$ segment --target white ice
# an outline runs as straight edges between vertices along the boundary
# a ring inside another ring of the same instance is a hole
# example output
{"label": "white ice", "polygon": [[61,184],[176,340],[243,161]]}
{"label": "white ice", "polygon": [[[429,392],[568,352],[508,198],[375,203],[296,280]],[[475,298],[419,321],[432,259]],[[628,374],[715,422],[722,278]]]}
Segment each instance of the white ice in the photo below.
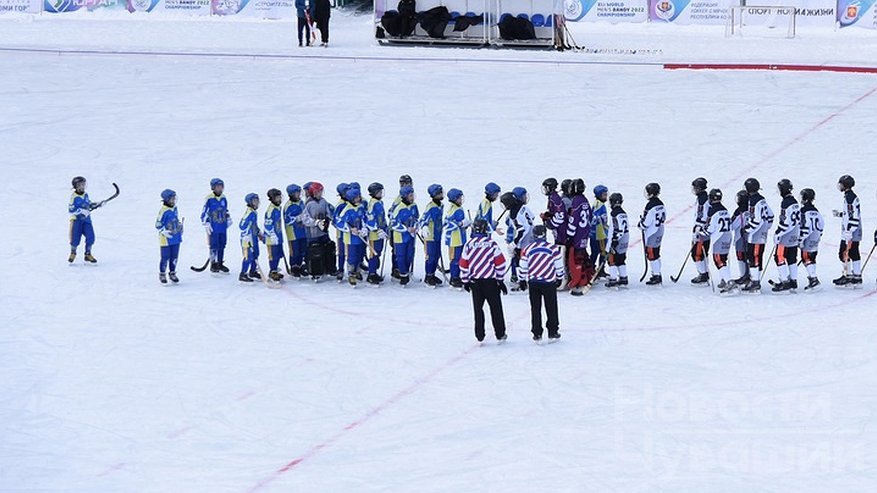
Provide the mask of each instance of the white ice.
{"label": "white ice", "polygon": [[[462,187],[473,210],[487,181],[528,187],[535,211],[545,206],[537,187],[545,177],[584,177],[589,189],[600,182],[624,194],[628,213],[639,214],[644,183],[660,180],[671,217],[664,249],[665,279],[681,265],[690,238],[689,181],[701,174],[731,197],[749,175],[759,177],[774,208],[780,201],[773,184],[788,176],[798,189],[812,186],[825,216],[841,202],[834,182],[845,172],[857,177],[869,251],[876,221],[877,78],[853,74],[663,71],[659,66],[598,66],[436,61],[292,60],[41,54],[0,52],[0,192],[5,234],[0,246],[0,313],[0,491],[155,492],[549,491],[870,492],[877,483],[877,371],[873,267],[861,291],[826,290],[810,295],[721,298],[686,285],[692,266],[679,284],[651,290],[636,282],[644,265],[637,247],[630,254],[631,289],[617,294],[598,287],[582,299],[561,295],[561,343],[540,347],[530,341],[528,304],[522,295],[503,298],[510,335],[506,346],[474,346],[469,298],[462,292],[390,285],[375,290],[335,284],[287,283],[280,291],[188,270],[206,259],[206,244],[197,220],[210,177],[224,178],[234,217],[239,220],[245,194],[317,179],[332,189],[338,181],[383,182],[391,192],[400,173],[412,174],[422,205],[427,184]],[[301,53],[265,40],[293,41],[289,23],[97,21],[1,19],[2,47],[220,50]],[[323,54],[601,61],[584,55],[375,47],[363,17],[335,17],[336,44]],[[123,194],[95,214],[97,266],[66,265],[67,203],[71,176],[86,175],[92,198],[103,198],[117,181]],[[158,244],[153,226],[163,188],[175,188],[186,223],[179,286],[162,288],[157,281]],[[838,275],[839,222],[830,216],[818,266],[823,284]],[[792,60],[829,61],[791,49],[817,48],[818,40],[764,41]],[[741,60],[740,43],[703,35],[716,60]],[[662,41],[684,55],[692,33]],[[236,270],[240,250],[232,238],[227,262]],[[617,38],[603,34],[594,42],[623,46]]]}

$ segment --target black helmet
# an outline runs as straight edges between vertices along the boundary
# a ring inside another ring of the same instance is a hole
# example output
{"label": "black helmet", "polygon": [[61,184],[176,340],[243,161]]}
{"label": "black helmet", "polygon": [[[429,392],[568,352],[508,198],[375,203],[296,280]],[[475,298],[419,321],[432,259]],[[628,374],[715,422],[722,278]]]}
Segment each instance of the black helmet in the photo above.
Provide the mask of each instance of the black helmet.
{"label": "black helmet", "polygon": [[483,218],[476,218],[472,224],[472,230],[473,234],[486,234],[488,230],[488,222]]}
{"label": "black helmet", "polygon": [[583,195],[585,190],[585,184],[583,179],[578,178],[573,180],[570,186],[570,194],[575,196],[579,195]]}
{"label": "black helmet", "polygon": [[736,203],[738,207],[748,206],[749,200],[749,193],[745,190],[739,190],[736,195]]}
{"label": "black helmet", "polygon": [[761,188],[760,184],[758,180],[754,178],[748,178],[744,183],[744,187],[748,194],[754,194],[758,192]]}
{"label": "black helmet", "polygon": [[786,179],[781,179],[777,184],[778,190],[781,196],[785,196],[791,193],[793,186],[790,180]]}
{"label": "black helmet", "polygon": [[698,177],[692,181],[691,186],[695,193],[699,193],[705,191],[706,191],[708,184],[706,178]]}
{"label": "black helmet", "polygon": [[377,182],[373,182],[368,186],[367,190],[370,196],[374,197],[384,190],[384,186],[381,183]]}
{"label": "black helmet", "polygon": [[533,236],[536,238],[545,238],[547,235],[547,228],[543,225],[537,225],[533,227]]}
{"label": "black helmet", "polygon": [[561,192],[565,195],[570,195],[570,189],[572,181],[571,179],[565,179],[561,181],[560,189],[561,187]]}
{"label": "black helmet", "polygon": [[405,186],[409,186],[413,185],[413,181],[410,175],[404,174],[400,176],[399,181],[400,187]]}
{"label": "black helmet", "polygon": [[645,185],[645,192],[648,197],[656,197],[660,194],[661,188],[659,184],[653,182]]}
{"label": "black helmet", "polygon": [[815,190],[808,188],[804,188],[800,192],[801,201],[807,203],[812,203],[815,199]]}
{"label": "black helmet", "polygon": [[77,176],[72,179],[72,186],[73,188],[77,188],[79,184],[83,184],[87,181],[84,177],[80,176]]}
{"label": "black helmet", "polygon": [[621,205],[623,202],[623,197],[621,193],[615,192],[608,197],[608,200],[611,207],[615,207]]}
{"label": "black helmet", "polygon": [[839,178],[838,182],[838,186],[839,190],[844,191],[851,189],[855,186],[855,181],[853,177],[849,175],[844,175]]}
{"label": "black helmet", "polygon": [[500,200],[501,204],[507,209],[512,208],[517,202],[517,200],[512,192],[506,192],[501,195]]}
{"label": "black helmet", "polygon": [[552,177],[545,179],[542,183],[542,190],[544,195],[549,195],[557,189],[558,183],[556,179]]}
{"label": "black helmet", "polygon": [[275,197],[279,198],[282,197],[282,193],[279,189],[273,188],[272,188],[267,191],[267,196],[269,200],[269,201],[273,201]]}
{"label": "black helmet", "polygon": [[721,202],[723,198],[723,194],[721,190],[716,188],[715,189],[711,189],[709,192],[708,197],[709,202]]}

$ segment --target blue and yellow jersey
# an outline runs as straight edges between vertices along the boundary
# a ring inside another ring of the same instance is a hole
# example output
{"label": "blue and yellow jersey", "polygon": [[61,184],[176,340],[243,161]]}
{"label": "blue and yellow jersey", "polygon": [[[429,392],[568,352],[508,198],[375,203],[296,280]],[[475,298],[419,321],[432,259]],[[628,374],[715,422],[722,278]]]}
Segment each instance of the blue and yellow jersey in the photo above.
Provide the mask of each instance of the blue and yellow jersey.
{"label": "blue and yellow jersey", "polygon": [[452,203],[445,218],[444,226],[445,230],[445,245],[452,247],[463,246],[467,240],[466,230],[463,225],[466,220],[465,213],[461,206]]}
{"label": "blue and yellow jersey", "polygon": [[388,220],[390,225],[392,225],[397,211],[399,207],[403,205],[402,198],[401,196],[397,196],[394,200],[391,205],[387,211]]}
{"label": "blue and yellow jersey", "polygon": [[74,192],[71,196],[67,211],[71,214],[70,221],[74,221],[79,220],[87,222],[91,222],[90,215],[82,213],[84,212],[90,212],[91,204],[88,194],[86,193],[79,194]]}
{"label": "blue and yellow jersey", "polygon": [[492,232],[495,231],[497,224],[494,220],[493,215],[493,203],[485,197],[480,204],[477,211],[476,215],[476,219],[483,219],[487,222],[488,226],[488,232]]}
{"label": "blue and yellow jersey", "polygon": [[285,226],[286,236],[289,241],[306,238],[306,232],[305,227],[302,221],[301,216],[304,210],[304,203],[300,201],[293,202],[289,199],[284,206],[283,211],[283,215]]}
{"label": "blue and yellow jersey", "polygon": [[[269,203],[264,216],[264,228],[266,235],[265,241],[268,246],[283,244],[283,215],[281,206],[269,202]],[[273,232],[273,239],[271,233]]]}
{"label": "blue and yellow jersey", "polygon": [[377,231],[383,231],[388,234],[388,224],[386,214],[385,214],[383,202],[379,199],[371,198],[368,204],[366,219],[368,228],[370,230],[369,237],[369,241],[376,241],[380,239]]}
{"label": "blue and yellow jersey", "polygon": [[413,240],[414,236],[408,232],[407,228],[412,227],[416,227],[419,217],[419,212],[416,204],[407,205],[400,203],[396,210],[393,218],[392,227],[393,232],[392,235],[393,243],[396,244],[406,243]]}
{"label": "blue and yellow jersey", "polygon": [[344,211],[349,203],[344,200],[339,200],[336,204],[332,212],[333,216],[332,219],[332,225],[336,228],[337,236],[339,239],[343,237],[342,233],[344,227],[342,219],[344,215]]}
{"label": "blue and yellow jersey", "polygon": [[341,218],[340,222],[343,235],[343,240],[346,245],[356,245],[364,243],[363,239],[359,236],[351,232],[352,229],[363,231],[366,225],[366,208],[364,204],[355,205],[348,203],[344,209],[344,213]]}
{"label": "blue and yellow jersey", "polygon": [[[181,243],[183,230],[182,225],[179,219],[177,207],[170,207],[163,205],[158,214],[155,227],[159,232],[159,240],[160,246],[166,246],[175,245]],[[160,233],[163,230],[171,234],[168,236]]]}
{"label": "blue and yellow jersey", "polygon": [[259,230],[256,210],[255,210],[250,207],[247,208],[241,219],[239,225],[241,232],[241,240],[243,245],[253,245],[257,243],[260,232]]}
{"label": "blue and yellow jersey", "polygon": [[592,220],[591,237],[600,240],[605,240],[607,237],[608,213],[607,208],[605,203],[597,199],[594,204],[592,212]]}
{"label": "blue and yellow jersey", "polygon": [[209,193],[206,198],[202,209],[201,218],[202,224],[210,224],[213,232],[223,233],[227,231],[229,218],[227,198],[222,194],[217,196],[213,193]]}
{"label": "blue and yellow jersey", "polygon": [[437,241],[441,239],[442,233],[443,211],[443,204],[430,201],[425,210],[420,222],[420,227],[426,227],[427,231],[425,236],[423,238],[424,241]]}

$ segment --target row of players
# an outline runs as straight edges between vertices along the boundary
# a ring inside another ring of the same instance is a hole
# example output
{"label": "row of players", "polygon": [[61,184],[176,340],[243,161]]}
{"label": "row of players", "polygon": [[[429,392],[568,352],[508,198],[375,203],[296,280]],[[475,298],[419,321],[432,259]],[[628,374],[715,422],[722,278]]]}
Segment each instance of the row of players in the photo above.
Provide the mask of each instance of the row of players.
{"label": "row of players", "polygon": [[[262,278],[258,270],[259,241],[267,245],[270,281],[281,281],[280,262],[286,263],[286,271],[294,277],[334,275],[342,281],[346,267],[348,282],[355,286],[365,270],[368,284],[379,285],[384,279],[379,273],[386,243],[390,242],[394,278],[407,285],[413,265],[415,239],[419,239],[426,249],[425,282],[432,286],[442,285],[436,270],[444,274],[441,243],[449,249],[451,286],[462,287],[459,262],[471,220],[463,209],[463,192],[452,188],[446,194],[451,206],[444,214],[444,190],[437,183],[428,188],[430,201],[421,215],[415,202],[412,179],[404,174],[400,179],[400,193],[386,212],[383,206],[383,185],[374,182],[368,187],[369,201],[365,204],[358,183],[338,184],[339,201],[333,208],[323,196],[323,186],[317,182],[287,186],[287,203],[281,206],[282,193],[276,189],[268,190],[269,205],[264,217],[264,230],[258,227],[259,196],[251,192],[245,198],[247,208],[240,222],[243,261],[239,278],[243,283]],[[584,195],[584,180],[564,180],[559,194],[556,178],[545,179],[541,190],[548,198],[547,210],[539,215],[546,227],[553,232],[554,244],[565,249],[566,281],[573,295],[581,295],[593,276],[609,276],[608,287],[627,286],[626,256],[629,243],[628,221],[621,196],[600,185],[594,188],[595,202],[593,209]],[[765,247],[774,215],[754,178],[747,179],[736,198],[737,208],[732,214],[722,204],[722,192],[716,188],[707,192],[707,180],[699,177],[691,183],[696,198],[691,254],[699,274],[691,282],[702,286],[711,282],[705,256],[711,252],[720,278],[717,287],[722,294],[734,291],[759,292]],[[798,249],[809,275],[806,290],[819,286],[815,263],[824,222],[814,205],[815,193],[812,189],[801,190],[801,205],[796,202],[789,179],[777,183],[782,200],[773,253],[780,275],[772,290],[779,292],[797,289]],[[522,250],[532,243],[536,217],[528,207],[529,195],[523,186],[501,195],[500,186],[489,182],[475,218],[485,220],[489,231],[504,234],[511,260],[513,289],[527,288],[517,277],[517,268]],[[835,213],[844,220],[840,254],[846,273],[834,281],[837,285],[861,285],[860,244],[862,234],[858,199],[853,191],[854,179],[844,174],[837,185],[844,194],[844,207]],[[229,272],[223,261],[228,229],[232,224],[222,180],[214,178],[200,218],[210,240],[210,271]],[[660,252],[666,218],[658,184],[652,182],[644,188],[648,202],[638,223],[651,273],[647,285],[662,284]],[[178,282],[176,266],[183,230],[176,207],[176,193],[167,189],[161,193],[163,204],[156,223],[161,246],[160,282]],[[71,215],[71,263],[82,235],[86,238],[86,261],[96,262],[90,251],[94,239],[85,179],[76,176],[69,208]],[[741,275],[732,283],[727,263],[733,242]],[[497,218],[493,213],[493,204],[499,199],[505,209]],[[329,226],[336,228],[339,248],[329,237]],[[288,263],[283,251],[285,237],[289,248]],[[499,225],[506,214],[505,231]]]}

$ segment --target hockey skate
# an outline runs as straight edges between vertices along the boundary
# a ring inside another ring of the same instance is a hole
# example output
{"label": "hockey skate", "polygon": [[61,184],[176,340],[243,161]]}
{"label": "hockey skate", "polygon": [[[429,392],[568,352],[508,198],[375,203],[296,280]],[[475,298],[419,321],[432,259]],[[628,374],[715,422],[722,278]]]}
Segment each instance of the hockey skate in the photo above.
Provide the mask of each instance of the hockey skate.
{"label": "hockey skate", "polygon": [[377,287],[380,285],[382,280],[378,274],[374,273],[375,274],[369,274],[366,279],[367,283],[371,286],[373,287]]}
{"label": "hockey skate", "polygon": [[169,272],[168,275],[169,280],[175,284],[179,283],[179,279],[176,274],[176,272]]}
{"label": "hockey skate", "polygon": [[708,286],[710,279],[708,273],[702,273],[692,279],[691,280],[691,284],[695,286]]}
{"label": "hockey skate", "polygon": [[86,252],[84,256],[84,261],[88,263],[97,263],[97,261],[93,255],[89,252]]}
{"label": "hockey skate", "polygon": [[814,277],[808,277],[808,285],[804,287],[804,293],[812,293],[821,289],[821,284],[818,278]]}
{"label": "hockey skate", "polygon": [[649,279],[645,284],[651,286],[661,286],[662,284],[662,276],[660,275],[652,275]]}
{"label": "hockey skate", "polygon": [[775,294],[790,294],[792,291],[790,280],[783,281],[772,283],[772,287],[771,292]]}
{"label": "hockey skate", "polygon": [[761,289],[761,285],[760,281],[752,280],[745,287],[741,288],[741,292],[748,294],[760,294]]}
{"label": "hockey skate", "polygon": [[727,282],[723,280],[717,285],[719,295],[724,296],[729,296],[736,293],[738,286],[733,282]]}
{"label": "hockey skate", "polygon": [[159,273],[159,280],[161,284],[166,285],[167,285],[167,278],[166,274],[162,272],[163,273]]}
{"label": "hockey skate", "polygon": [[71,252],[68,258],[68,263],[72,263],[71,264],[75,261],[76,255],[76,253],[75,252]]}
{"label": "hockey skate", "polygon": [[251,283],[254,281],[245,273],[241,273],[239,276],[239,281],[247,283]]}

